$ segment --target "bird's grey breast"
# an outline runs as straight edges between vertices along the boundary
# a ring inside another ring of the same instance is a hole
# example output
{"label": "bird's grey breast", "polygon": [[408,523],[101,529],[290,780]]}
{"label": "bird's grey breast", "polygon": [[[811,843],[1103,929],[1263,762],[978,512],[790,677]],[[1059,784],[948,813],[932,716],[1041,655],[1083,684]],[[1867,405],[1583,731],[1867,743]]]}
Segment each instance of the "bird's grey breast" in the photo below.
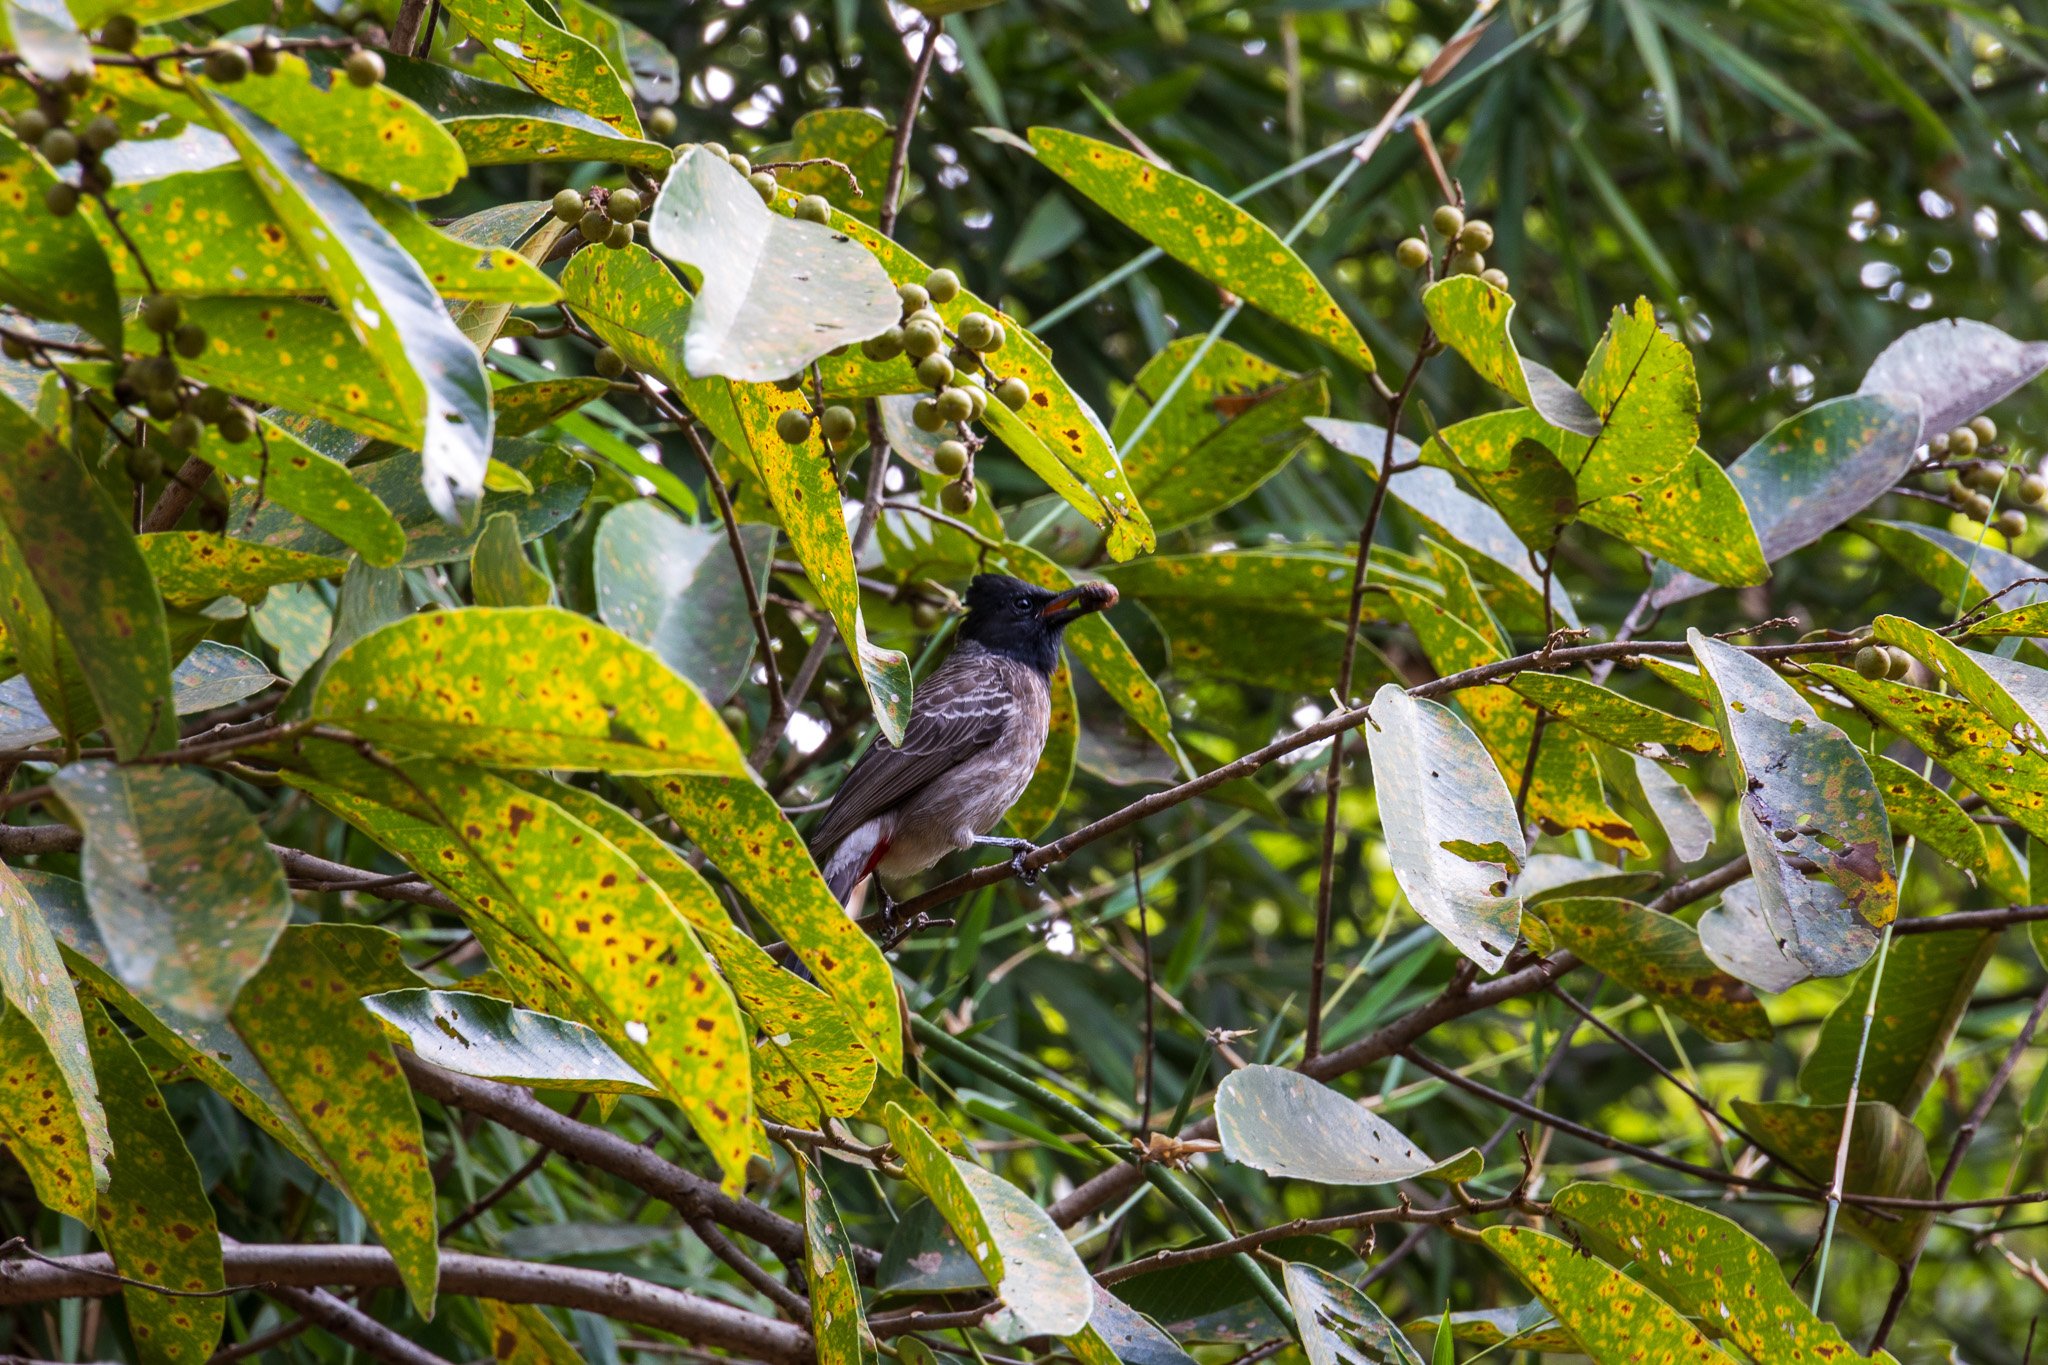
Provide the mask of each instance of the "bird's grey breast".
{"label": "bird's grey breast", "polygon": [[975,663],[980,675],[976,688],[947,695],[944,689],[931,689],[935,701],[942,707],[983,709],[1003,715],[1004,731],[1000,738],[971,755],[907,803],[896,825],[896,843],[882,867],[887,876],[924,869],[951,850],[968,846],[975,835],[991,832],[1028,785],[1048,737],[1051,699],[1046,679],[1029,665],[996,654],[984,654]]}

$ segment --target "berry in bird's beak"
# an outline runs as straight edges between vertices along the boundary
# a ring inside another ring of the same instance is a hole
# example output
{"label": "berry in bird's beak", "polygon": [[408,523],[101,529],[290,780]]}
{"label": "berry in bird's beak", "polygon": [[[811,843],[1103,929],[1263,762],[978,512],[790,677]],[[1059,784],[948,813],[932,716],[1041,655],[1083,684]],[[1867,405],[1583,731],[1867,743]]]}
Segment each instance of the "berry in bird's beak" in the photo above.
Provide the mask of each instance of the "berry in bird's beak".
{"label": "berry in bird's beak", "polygon": [[1113,585],[1098,580],[1080,584],[1057,595],[1048,601],[1041,610],[1041,617],[1050,625],[1061,626],[1083,615],[1105,610],[1115,605],[1119,599],[1118,591]]}

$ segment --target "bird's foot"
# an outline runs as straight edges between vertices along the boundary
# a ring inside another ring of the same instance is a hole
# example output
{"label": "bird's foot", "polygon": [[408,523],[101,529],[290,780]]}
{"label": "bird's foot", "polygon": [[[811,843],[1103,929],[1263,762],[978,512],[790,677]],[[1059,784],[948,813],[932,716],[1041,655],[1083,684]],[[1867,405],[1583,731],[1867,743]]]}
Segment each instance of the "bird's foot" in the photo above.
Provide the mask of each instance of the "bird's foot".
{"label": "bird's foot", "polygon": [[975,843],[1012,849],[1011,872],[1027,886],[1036,886],[1039,875],[1039,869],[1028,866],[1025,860],[1030,855],[1038,851],[1038,846],[1028,840],[985,835],[976,837]]}

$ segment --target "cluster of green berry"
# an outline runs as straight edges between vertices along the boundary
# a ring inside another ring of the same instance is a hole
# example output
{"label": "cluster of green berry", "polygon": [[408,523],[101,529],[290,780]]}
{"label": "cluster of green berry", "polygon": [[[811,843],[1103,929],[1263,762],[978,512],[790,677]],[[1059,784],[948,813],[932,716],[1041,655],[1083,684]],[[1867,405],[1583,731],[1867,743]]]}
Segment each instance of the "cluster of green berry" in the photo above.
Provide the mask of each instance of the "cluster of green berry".
{"label": "cluster of green berry", "polygon": [[634,225],[644,208],[640,193],[629,187],[613,190],[597,187],[585,194],[569,187],[559,191],[552,200],[552,212],[562,223],[574,225],[587,243],[621,250],[634,241]]}
{"label": "cluster of green berry", "polygon": [[100,113],[78,127],[74,120],[74,100],[91,89],[91,73],[74,72],[62,82],[41,82],[35,106],[9,113],[0,112],[0,119],[22,144],[35,148],[52,167],[78,165],[77,183],[60,179],[49,186],[44,195],[45,208],[56,217],[67,217],[74,213],[83,194],[104,192],[114,181],[101,157],[121,140],[120,128],[112,117]]}
{"label": "cluster of green berry", "polygon": [[[1431,228],[1449,244],[1445,267],[1446,275],[1476,275],[1493,288],[1506,292],[1509,288],[1509,279],[1505,272],[1487,265],[1484,254],[1494,243],[1494,230],[1486,221],[1475,219],[1467,220],[1461,208],[1451,204],[1439,205],[1432,215]],[[1408,270],[1422,270],[1429,266],[1434,258],[1426,239],[1417,236],[1403,239],[1396,248],[1396,261]]]}
{"label": "cluster of green berry", "polygon": [[2003,447],[1993,447],[1998,438],[1998,428],[1991,417],[1979,416],[1966,425],[1935,436],[1928,442],[1931,456],[1954,462],[1947,477],[1946,490],[1956,507],[1979,522],[1987,522],[2008,541],[2019,539],[2028,530],[2028,516],[2020,507],[2010,507],[1994,515],[1994,507],[2009,478],[2018,473],[2014,494],[2025,506],[2039,507],[2048,501],[2048,479],[2035,472],[2022,472],[1999,459],[1973,460],[1981,452],[2003,454]]}
{"label": "cluster of green berry", "polygon": [[175,297],[153,294],[142,301],[138,319],[161,340],[158,354],[132,357],[125,362],[114,386],[115,399],[124,406],[141,405],[150,417],[167,424],[164,435],[171,446],[182,451],[197,447],[207,426],[216,427],[222,439],[234,445],[250,439],[255,433],[254,416],[224,391],[187,382],[181,374],[176,357],[193,359],[204,353],[208,338],[203,328],[185,318],[182,304]]}
{"label": "cluster of green berry", "polygon": [[1911,655],[1901,648],[1876,644],[1860,647],[1854,658],[1854,667],[1859,674],[1868,680],[1903,680],[1910,674],[1914,661]]}

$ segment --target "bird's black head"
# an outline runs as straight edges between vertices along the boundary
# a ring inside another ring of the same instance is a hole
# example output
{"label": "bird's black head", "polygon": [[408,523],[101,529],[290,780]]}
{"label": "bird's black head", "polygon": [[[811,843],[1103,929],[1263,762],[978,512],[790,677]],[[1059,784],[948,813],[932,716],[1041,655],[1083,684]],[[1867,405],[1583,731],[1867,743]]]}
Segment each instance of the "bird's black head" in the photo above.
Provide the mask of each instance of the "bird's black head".
{"label": "bird's black head", "polygon": [[965,596],[968,613],[958,633],[961,640],[1029,664],[1049,676],[1056,665],[1064,627],[1078,617],[1113,606],[1118,599],[1117,589],[1104,582],[1086,582],[1058,594],[1004,575],[982,574],[972,580]]}

